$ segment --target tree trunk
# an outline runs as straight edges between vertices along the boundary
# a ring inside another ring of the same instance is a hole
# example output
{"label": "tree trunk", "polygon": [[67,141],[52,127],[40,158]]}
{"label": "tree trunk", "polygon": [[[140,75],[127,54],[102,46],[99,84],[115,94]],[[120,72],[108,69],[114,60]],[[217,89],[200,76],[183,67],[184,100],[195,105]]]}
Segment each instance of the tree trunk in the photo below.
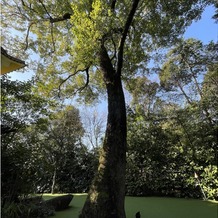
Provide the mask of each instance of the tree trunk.
{"label": "tree trunk", "polygon": [[52,180],[51,193],[52,194],[56,193],[55,192],[56,176],[56,169],[55,167]]}
{"label": "tree trunk", "polygon": [[79,218],[126,218],[124,206],[125,196],[125,179],[126,157],[126,112],[124,95],[120,76],[115,71],[107,54],[106,50],[103,46],[100,56],[100,63],[101,69],[104,75],[104,80],[107,88],[108,102],[108,112],[106,133],[102,149],[99,160],[98,172],[94,179],[87,197],[85,204]]}

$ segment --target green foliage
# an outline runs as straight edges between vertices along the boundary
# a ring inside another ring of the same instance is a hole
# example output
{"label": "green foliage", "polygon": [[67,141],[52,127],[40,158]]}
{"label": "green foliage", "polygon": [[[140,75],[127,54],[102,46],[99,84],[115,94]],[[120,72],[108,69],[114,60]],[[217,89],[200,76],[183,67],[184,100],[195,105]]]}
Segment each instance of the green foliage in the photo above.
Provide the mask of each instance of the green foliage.
{"label": "green foliage", "polygon": [[49,207],[42,201],[41,200],[37,202],[24,202],[25,199],[22,200],[24,201],[16,202],[6,202],[1,209],[1,215],[2,217],[25,218],[46,218],[54,215],[54,209],[50,207]]}
{"label": "green foliage", "polygon": [[[190,126],[183,116],[182,119],[181,114],[177,114],[176,119],[167,121],[159,116],[152,114],[150,118],[141,115],[139,120],[136,114],[129,117],[128,144],[129,146],[127,158],[127,178],[126,180],[127,194],[132,195],[143,195],[148,196],[153,195],[164,196],[187,197],[196,198],[203,197],[199,186],[196,186],[196,182],[194,178],[194,172],[202,172],[202,183],[205,179],[204,188],[206,193],[210,193],[207,198],[213,199],[217,196],[216,190],[217,184],[215,176],[212,172],[216,172],[214,168],[211,173],[206,174],[210,168],[210,164],[215,164],[216,160],[214,156],[215,148],[213,148],[213,144],[215,141],[215,135],[211,135],[209,141],[206,137],[210,134],[204,126],[204,132],[198,132],[203,127],[199,126]],[[183,112],[189,121],[190,116],[187,112]],[[193,117],[191,122],[193,125],[193,119],[197,119]],[[186,132],[188,128],[190,132]],[[201,171],[204,170],[205,174]],[[190,131],[195,131],[194,133]]]}
{"label": "green foliage", "polygon": [[83,64],[82,68],[89,66],[93,63],[98,63],[98,55],[100,48],[100,41],[104,35],[108,32],[113,21],[112,17],[112,13],[105,2],[100,0],[91,1],[87,0],[86,1],[80,2],[76,1],[72,2],[72,6],[73,14],[71,17],[71,21],[73,25],[72,31],[74,38],[74,44],[72,48],[72,53],[75,57],[74,62],[75,66],[79,66]]}
{"label": "green foliage", "polygon": [[97,151],[89,151],[81,142],[84,132],[84,130],[80,118],[78,109],[77,109],[72,106],[67,106],[60,109],[56,112],[51,114],[50,118],[42,120],[36,125],[31,125],[26,131],[26,144],[31,145],[31,160],[27,162],[35,169],[36,180],[35,181],[35,192],[63,192],[67,193],[74,192],[82,192],[86,191],[90,184],[95,170],[97,167],[97,159],[96,155]]}
{"label": "green foliage", "polygon": [[201,180],[201,184],[203,189],[205,192],[207,198],[209,199],[218,200],[218,183],[217,174],[218,170],[216,165],[209,165],[203,169],[203,171],[200,176]]}
{"label": "green foliage", "polygon": [[[215,119],[214,114],[215,108],[211,101],[213,88],[209,89],[209,102],[205,97],[197,80],[209,70],[213,72],[214,62],[213,55],[216,47],[212,45],[206,54],[209,58],[205,60],[205,47],[199,42],[195,40],[178,40],[185,29],[194,20],[198,19],[206,5],[214,3],[210,1],[187,0],[177,1],[122,1],[115,1],[114,7],[111,1],[96,0],[92,1],[38,1],[27,0],[23,1],[3,1],[3,25],[9,30],[14,29],[20,32],[27,29],[26,35],[21,40],[18,36],[14,44],[24,50],[29,49],[40,57],[40,62],[37,66],[37,80],[38,90],[48,96],[56,97],[61,91],[66,96],[79,93],[78,98],[83,97],[90,102],[98,97],[99,90],[103,90],[108,83],[107,78],[116,75],[120,85],[124,79],[134,78],[133,82],[141,88],[130,87],[130,91],[134,94],[136,118],[132,120],[129,139],[128,173],[131,189],[129,193],[142,195],[149,192],[157,194],[188,196],[193,193],[194,187],[188,182],[195,168],[205,169],[210,165],[214,165],[215,159],[212,154],[214,153]],[[20,143],[20,149],[32,155],[32,162],[27,162],[26,157],[16,160],[12,165],[19,166],[14,169],[20,169],[20,165],[32,175],[38,163],[40,168],[37,172],[39,180],[34,183],[34,189],[37,183],[41,187],[52,184],[52,190],[56,186],[59,191],[64,180],[73,180],[69,175],[65,178],[66,172],[70,172],[70,166],[77,166],[84,179],[92,156],[87,154],[80,142],[83,132],[78,117],[74,120],[66,110],[66,116],[58,112],[52,119],[40,119],[39,125],[35,124],[28,127],[22,136],[16,135],[14,142]],[[136,78],[137,73],[146,70],[146,65],[156,48],[171,46],[174,42],[179,42],[169,55],[168,60],[163,66],[160,78],[161,84],[166,91],[175,91],[178,96],[184,96],[187,104],[183,104],[179,101],[165,104],[165,98],[157,97],[158,84],[152,84],[146,79]],[[5,145],[5,159],[10,161],[9,157],[16,157],[15,153],[9,151]],[[106,69],[109,65],[110,73],[107,68],[102,74],[102,60],[106,62]],[[17,194],[26,192],[26,190],[15,191],[14,200]],[[133,4],[139,3],[135,11],[132,15]],[[3,34],[2,38],[5,43],[8,39],[7,34]],[[195,88],[187,93],[187,88],[192,88],[193,83]],[[108,113],[116,114],[116,108]],[[137,190],[132,187],[135,182]],[[148,105],[145,112],[143,106]],[[80,126],[74,125],[76,120]],[[67,122],[68,117],[73,123]],[[40,158],[44,161],[39,165]],[[86,87],[86,92],[80,92]],[[111,96],[116,101],[117,96]],[[123,139],[122,145],[125,140],[125,133]],[[77,178],[74,184],[79,183]],[[148,92],[144,97],[143,92]],[[120,124],[125,127],[125,122]]]}
{"label": "green foliage", "polygon": [[153,109],[154,110],[156,102],[160,99],[156,96],[159,88],[159,84],[155,82],[151,82],[150,80],[145,77],[137,77],[133,79],[131,79],[131,83],[130,81],[127,86],[127,90],[131,93],[133,100],[132,98],[131,106],[137,113],[142,114],[146,116],[149,116]]}
{"label": "green foliage", "polygon": [[33,87],[33,81],[24,82],[12,81],[6,76],[1,76],[1,105],[2,121],[1,125],[6,126],[10,129],[14,128],[15,129],[19,129],[31,123],[35,123],[43,115],[47,115],[46,106],[51,103],[33,93],[32,89]]}
{"label": "green foliage", "polygon": [[[152,196],[150,195],[184,197],[185,188],[184,184],[185,178],[188,174],[187,169],[179,165],[184,163],[180,157],[183,153],[175,146],[179,146],[178,141],[178,134],[174,133],[163,127],[161,122],[150,121],[145,119],[144,117],[141,117],[140,121],[131,119],[128,134],[128,142],[129,148],[127,162],[127,194],[133,195]],[[193,192],[195,190],[188,190]],[[184,174],[185,170],[187,174]]]}
{"label": "green foliage", "polygon": [[[129,146],[127,180],[127,193],[135,195],[167,195],[181,197],[203,197],[200,185],[196,186],[195,172],[199,175],[202,187],[209,199],[217,199],[217,180],[215,175],[217,159],[216,155],[217,127],[216,121],[217,101],[217,71],[215,70],[217,63],[217,59],[215,54],[217,45],[211,42],[207,45],[203,45],[200,41],[191,39],[181,42],[169,52],[169,56],[163,66],[160,76],[161,84],[165,91],[156,87],[152,89],[153,83],[145,78],[136,78],[128,89],[134,97],[129,110],[128,140]],[[185,105],[180,98],[174,98],[175,95],[182,96],[186,99]],[[147,95],[142,95],[144,91]]]}
{"label": "green foliage", "polygon": [[188,104],[192,103],[200,98],[203,99],[205,94],[202,90],[202,79],[210,68],[213,69],[217,62],[216,53],[216,49],[217,45],[212,42],[207,45],[203,45],[201,41],[194,39],[188,39],[186,40],[182,40],[173,48],[168,52],[167,59],[162,68],[159,76],[161,85],[166,91],[176,91],[176,95],[178,93],[185,99]]}
{"label": "green foliage", "polygon": [[1,146],[2,156],[2,200],[7,199],[9,202],[17,200],[18,196],[24,195],[38,191],[41,192],[51,190],[52,180],[54,171],[56,171],[56,183],[54,187],[56,191],[63,192],[82,192],[86,191],[91,182],[94,172],[97,167],[97,163],[96,152],[88,151],[86,147],[81,144],[81,139],[84,133],[78,110],[72,106],[68,106],[54,113],[50,110],[58,110],[53,103],[51,109],[48,108],[49,101],[34,95],[31,90],[32,89],[31,82],[26,83],[7,80],[5,77],[2,77],[2,110],[1,123],[7,132],[2,133],[2,142]]}
{"label": "green foliage", "polygon": [[32,81],[26,82],[11,81],[4,75],[1,79],[1,111],[1,126],[2,130],[1,134],[2,138],[1,144],[2,166],[2,187],[1,191],[2,200],[12,202],[16,200],[19,196],[28,194],[34,190],[36,178],[36,170],[38,166],[31,164],[32,147],[27,144],[26,131],[30,125],[34,123],[36,125],[41,122],[42,118],[48,115],[49,111],[48,106],[50,102],[36,95],[32,91],[33,86]]}
{"label": "green foliage", "polygon": [[[51,190],[52,178],[55,169],[57,172],[55,189],[60,192],[81,192],[86,191],[90,184],[97,166],[97,160],[95,154],[87,150],[81,143],[81,138],[84,132],[78,110],[72,106],[68,106],[63,110],[53,113],[49,107],[49,101],[38,96],[32,93],[32,82],[20,82],[7,80],[7,77],[2,77],[2,112],[1,123],[8,128],[4,128],[6,132],[2,132],[1,156],[2,162],[2,187],[1,191],[2,203],[2,214],[6,217],[46,217],[54,212],[43,204],[27,203],[23,201],[19,203],[20,197],[25,198],[29,193],[33,193],[37,191]],[[57,109],[54,104],[51,104],[52,110]]]}
{"label": "green foliage", "polygon": [[82,148],[78,148],[73,152],[69,152],[69,158],[59,171],[59,175],[57,177],[57,181],[58,191],[62,193],[82,193],[87,192],[96,171],[98,163],[98,154],[97,150],[95,151],[89,151],[84,147],[80,147]]}
{"label": "green foliage", "polygon": [[[2,3],[2,23],[6,29],[1,37],[5,43],[9,38],[7,29],[14,29],[23,34],[22,37],[16,37],[18,42],[14,43],[20,48],[16,50],[25,50],[28,56],[33,50],[41,59],[40,63],[35,67],[35,61],[28,66],[34,66],[34,70],[37,70],[37,82],[39,91],[50,97],[58,94],[61,88],[62,94],[69,97],[81,88],[87,81],[85,69],[89,67],[90,77],[88,89],[84,92],[80,93],[80,99],[84,94],[86,100],[90,100],[92,95],[94,96],[93,101],[98,97],[99,91],[105,91],[105,87],[102,88],[103,81],[101,76],[94,76],[99,73],[99,52],[103,44],[105,47],[115,70],[117,68],[118,60],[118,55],[121,44],[128,15],[131,12],[132,2],[128,0],[122,1],[116,1],[114,7],[112,1],[96,0],[92,1],[88,0],[82,1],[51,1],[49,0],[37,2],[26,0],[21,2],[17,1],[4,1]],[[193,20],[199,19],[202,12],[206,6],[214,3],[209,1],[187,1],[187,0],[171,2],[148,0],[139,3],[132,22],[128,30],[123,55],[123,79],[131,78],[141,70],[144,71],[153,51],[160,47],[168,46],[175,42],[184,31],[186,27],[190,25]],[[62,82],[69,76],[71,76],[63,85]],[[10,43],[16,39],[10,39]]]}
{"label": "green foliage", "polygon": [[1,210],[1,216],[4,217],[12,217],[17,218],[19,217],[19,213],[20,209],[18,205],[14,203],[10,203],[12,202],[8,203],[4,204],[4,205]]}
{"label": "green foliage", "polygon": [[202,179],[203,188],[206,192],[208,198],[211,199],[215,198],[217,201],[218,197],[218,191],[217,193],[218,187],[218,181],[216,175],[217,177],[217,166],[207,166],[209,167],[205,168],[203,174],[202,172],[203,181]]}

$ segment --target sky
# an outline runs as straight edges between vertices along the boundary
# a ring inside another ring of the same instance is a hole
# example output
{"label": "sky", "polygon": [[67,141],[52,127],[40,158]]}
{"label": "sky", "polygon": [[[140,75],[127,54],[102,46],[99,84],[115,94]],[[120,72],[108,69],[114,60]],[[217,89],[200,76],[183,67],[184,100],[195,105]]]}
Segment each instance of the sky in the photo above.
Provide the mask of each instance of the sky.
{"label": "sky", "polygon": [[205,43],[207,43],[212,40],[216,42],[218,41],[218,24],[215,24],[215,20],[211,18],[214,15],[215,11],[213,7],[208,7],[203,14],[201,20],[198,21],[193,23],[192,24],[186,31],[185,36],[185,38],[194,38],[199,39]]}

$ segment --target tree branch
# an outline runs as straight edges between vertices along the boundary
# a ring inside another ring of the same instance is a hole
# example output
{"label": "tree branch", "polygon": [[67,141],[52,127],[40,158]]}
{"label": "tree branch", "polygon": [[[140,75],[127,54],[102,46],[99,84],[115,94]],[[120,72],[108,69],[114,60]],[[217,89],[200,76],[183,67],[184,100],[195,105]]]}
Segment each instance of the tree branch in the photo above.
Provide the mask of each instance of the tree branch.
{"label": "tree branch", "polygon": [[118,52],[118,60],[116,73],[119,75],[121,75],[121,72],[123,64],[123,54],[125,42],[127,35],[128,32],[133,19],[139,2],[139,0],[134,0],[133,5],[132,3],[132,7],[126,21],[123,33],[121,38],[119,47]]}
{"label": "tree branch", "polygon": [[59,17],[50,19],[50,22],[53,23],[54,23],[66,20],[70,19],[70,18],[72,14],[68,13],[66,13],[61,17]]}
{"label": "tree branch", "polygon": [[60,99],[61,87],[68,79],[69,79],[73,76],[74,76],[81,71],[79,70],[74,73],[70,75],[65,79],[61,82],[58,88],[58,96]]}
{"label": "tree branch", "polygon": [[32,4],[30,3],[28,7],[23,0],[21,0],[23,7],[25,7],[29,9],[31,11],[37,14],[39,13],[34,9],[32,8]]}
{"label": "tree branch", "polygon": [[85,84],[82,88],[81,86],[76,92],[73,93],[76,94],[79,90],[79,92],[81,91],[88,86],[89,82],[89,67],[86,68],[82,70],[79,70],[70,75],[61,82],[58,88],[58,96],[60,99],[61,87],[67,80],[68,80],[72,77],[79,73],[80,72],[81,72],[85,71],[87,76],[87,79]]}
{"label": "tree branch", "polygon": [[26,36],[25,41],[26,45],[24,50],[26,51],[29,45],[29,44],[28,40],[31,26],[35,24],[35,22],[31,22],[28,27]]}
{"label": "tree branch", "polygon": [[76,90],[74,94],[78,93],[76,92],[81,92],[83,90],[88,86],[89,82],[89,68],[88,66],[85,70],[86,74],[86,81],[85,85],[81,87],[77,90]]}
{"label": "tree branch", "polygon": [[28,40],[31,27],[38,22],[49,21],[50,19],[51,29],[51,33],[52,41],[53,49],[52,53],[55,52],[56,48],[55,50],[55,43],[53,29],[53,23],[66,20],[69,19],[67,15],[67,17],[62,16],[64,17],[57,18],[41,19],[37,21],[34,21],[30,22],[30,23],[27,29],[27,33],[25,39],[25,43],[26,45],[24,50],[26,51],[28,48],[29,44]]}
{"label": "tree branch", "polygon": [[70,18],[72,14],[68,13],[65,13],[62,17],[54,18],[51,16],[46,7],[42,1],[43,0],[39,0],[42,5],[44,9],[48,15],[51,23],[53,23],[66,20],[69,19],[70,19]]}
{"label": "tree branch", "polygon": [[[68,13],[65,13],[63,16],[59,17],[53,18],[48,11],[42,0],[39,0],[39,1],[42,5],[42,6],[49,17],[50,22],[53,23],[54,23],[70,19],[70,18],[72,14]],[[28,9],[34,13],[38,15],[39,15],[41,19],[39,20],[49,20],[47,19],[46,19],[40,16],[39,14],[36,10],[32,8],[32,4],[30,2],[29,6],[25,4],[26,3],[22,0],[21,0],[23,7],[27,8]],[[20,8],[17,5],[18,9]],[[24,13],[19,12],[22,14]]]}
{"label": "tree branch", "polygon": [[48,16],[49,16],[50,20],[53,19],[47,9],[42,1],[43,0],[39,0],[39,1],[42,5],[44,9]]}
{"label": "tree branch", "polygon": [[116,0],[112,0],[111,7],[112,11],[116,10],[115,9]]}

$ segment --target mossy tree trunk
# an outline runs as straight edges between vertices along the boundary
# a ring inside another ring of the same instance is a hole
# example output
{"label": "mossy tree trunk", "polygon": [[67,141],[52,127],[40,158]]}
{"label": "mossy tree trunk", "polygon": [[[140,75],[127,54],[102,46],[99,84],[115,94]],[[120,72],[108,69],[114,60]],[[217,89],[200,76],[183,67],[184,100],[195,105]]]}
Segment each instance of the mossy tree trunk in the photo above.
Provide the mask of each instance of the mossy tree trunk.
{"label": "mossy tree trunk", "polygon": [[125,218],[124,202],[125,200],[125,179],[126,157],[126,115],[125,102],[121,79],[121,76],[114,70],[105,48],[102,46],[100,57],[100,64],[107,90],[108,98],[108,113],[106,133],[102,149],[99,160],[98,172],[93,182],[86,201],[79,218]]}

